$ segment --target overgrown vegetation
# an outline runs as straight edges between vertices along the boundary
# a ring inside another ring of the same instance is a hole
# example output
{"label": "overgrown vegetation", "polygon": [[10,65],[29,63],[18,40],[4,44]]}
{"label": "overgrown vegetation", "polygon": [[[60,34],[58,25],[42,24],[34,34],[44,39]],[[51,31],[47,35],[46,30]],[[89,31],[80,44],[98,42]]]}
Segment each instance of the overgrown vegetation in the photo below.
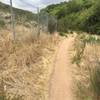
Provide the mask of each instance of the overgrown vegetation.
{"label": "overgrown vegetation", "polygon": [[1,19],[0,20],[0,28],[3,28],[5,26],[5,22]]}
{"label": "overgrown vegetation", "polygon": [[57,31],[56,27],[57,29],[57,24],[56,20],[53,16],[49,16],[48,19],[49,19],[48,22],[48,30],[51,34],[55,32],[56,31]]}
{"label": "overgrown vegetation", "polygon": [[[21,10],[22,9],[13,8],[15,17],[16,21],[15,19],[16,22],[14,23],[21,24],[25,25],[25,23],[31,23],[33,21],[34,22],[35,20],[35,23],[38,19],[37,18],[37,14],[32,13],[32,12]],[[8,19],[10,23],[11,14],[10,13],[10,6],[8,5],[6,5],[0,2],[0,27],[3,27],[1,26],[7,23],[8,25],[7,21],[8,23]],[[1,18],[1,17],[3,17],[2,21]]]}
{"label": "overgrown vegetation", "polygon": [[[59,40],[60,39],[50,36],[48,36],[44,35],[39,38],[34,38],[31,36],[25,37],[25,38],[20,40],[16,40],[16,42],[13,42],[9,33],[5,31],[1,33],[0,34],[0,95],[1,99],[0,100],[47,100],[48,94],[48,87],[49,83],[48,83],[52,68],[48,65],[52,62],[53,59],[52,58],[55,50],[55,46],[58,44]],[[4,98],[6,99],[3,99]]]}
{"label": "overgrown vegetation", "polygon": [[81,34],[76,37],[75,49],[76,50],[75,53],[74,58],[73,60],[75,64],[76,62],[75,72],[74,70],[75,74],[75,81],[76,83],[74,87],[75,89],[75,94],[76,100],[100,100],[100,51],[99,53],[100,49],[100,37],[96,36],[92,36],[84,34],[84,35]]}
{"label": "overgrown vegetation", "polygon": [[88,32],[93,34],[97,33],[95,34],[100,34],[100,7],[99,3],[100,5],[100,0],[69,0],[69,2],[62,2],[61,4],[51,5],[49,6],[45,9],[43,10],[49,13],[51,15],[56,16],[56,17],[58,20],[58,31],[63,32],[68,32],[69,30],[74,31],[81,31]]}

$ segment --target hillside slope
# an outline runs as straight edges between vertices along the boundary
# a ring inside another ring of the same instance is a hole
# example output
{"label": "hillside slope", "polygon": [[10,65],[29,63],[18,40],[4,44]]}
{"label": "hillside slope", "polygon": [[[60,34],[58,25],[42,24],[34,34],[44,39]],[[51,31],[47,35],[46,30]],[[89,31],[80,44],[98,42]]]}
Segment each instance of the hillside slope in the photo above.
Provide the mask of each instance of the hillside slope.
{"label": "hillside slope", "polygon": [[100,10],[99,12],[100,8],[100,0],[71,0],[68,2],[62,2],[61,4],[53,5],[48,6],[46,9],[42,9],[47,12],[51,15],[53,15],[57,17],[58,21],[58,31],[63,32],[67,32],[69,30],[79,31],[83,31],[87,32],[100,34]]}
{"label": "hillside slope", "polygon": [[[34,19],[36,22],[36,19],[37,15],[30,12],[15,8],[13,8],[16,21],[17,24],[20,24],[25,23],[23,24],[27,23],[31,23],[33,21],[34,23]],[[11,17],[10,10],[10,6],[8,5],[6,5],[0,2],[0,27],[2,27],[6,25],[4,24],[9,24],[10,22]]]}

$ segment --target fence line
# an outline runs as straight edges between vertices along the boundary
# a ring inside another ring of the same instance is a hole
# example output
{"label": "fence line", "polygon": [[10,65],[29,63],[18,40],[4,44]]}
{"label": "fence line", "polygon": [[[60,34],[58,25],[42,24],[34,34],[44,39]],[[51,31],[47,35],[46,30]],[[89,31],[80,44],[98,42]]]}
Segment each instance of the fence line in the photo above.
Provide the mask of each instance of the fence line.
{"label": "fence line", "polygon": [[10,0],[10,7],[11,13],[11,17],[12,29],[13,35],[14,41],[16,37],[15,28],[15,15],[13,9],[13,4],[12,0]]}
{"label": "fence line", "polygon": [[[31,12],[20,10],[13,8],[13,0],[10,0],[10,11],[9,13],[11,14],[7,15],[7,19],[5,20],[7,28],[9,26],[11,26],[11,28],[8,28],[11,30],[13,37],[14,40],[19,39],[21,37],[26,36],[26,38],[29,34],[34,35],[38,37],[42,34],[45,33],[52,33],[56,31],[57,31],[57,21],[56,17],[50,15],[46,12],[44,11],[40,11],[39,7],[33,6],[33,8],[37,9],[37,14],[32,14]],[[10,17],[10,21],[8,21],[9,19]]]}

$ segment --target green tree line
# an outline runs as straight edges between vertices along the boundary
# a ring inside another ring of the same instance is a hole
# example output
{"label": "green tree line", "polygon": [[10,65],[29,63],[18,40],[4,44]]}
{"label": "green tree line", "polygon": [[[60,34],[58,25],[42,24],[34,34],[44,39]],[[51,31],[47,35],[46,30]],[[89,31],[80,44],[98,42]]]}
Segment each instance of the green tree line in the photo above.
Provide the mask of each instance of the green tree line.
{"label": "green tree line", "polygon": [[58,31],[61,32],[68,32],[69,30],[72,31],[82,31],[87,32],[93,34],[100,34],[100,0],[70,0],[67,2],[63,2],[59,4],[51,5],[41,11],[45,11],[49,13],[48,14],[56,17],[58,21]]}

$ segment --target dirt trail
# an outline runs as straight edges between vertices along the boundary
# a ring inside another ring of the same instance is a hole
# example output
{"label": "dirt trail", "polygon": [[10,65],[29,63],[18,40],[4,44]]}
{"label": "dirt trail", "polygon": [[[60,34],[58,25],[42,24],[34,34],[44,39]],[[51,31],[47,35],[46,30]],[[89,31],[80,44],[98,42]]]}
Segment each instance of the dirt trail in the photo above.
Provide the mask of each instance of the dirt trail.
{"label": "dirt trail", "polygon": [[50,95],[49,99],[50,98],[49,100],[73,100],[72,95],[71,86],[72,88],[72,79],[71,66],[72,66],[70,58],[70,51],[73,46],[74,37],[69,36],[69,37],[64,40],[60,45],[58,49],[59,49],[56,54],[56,56],[54,64],[54,71],[52,75],[51,76],[50,91]]}

